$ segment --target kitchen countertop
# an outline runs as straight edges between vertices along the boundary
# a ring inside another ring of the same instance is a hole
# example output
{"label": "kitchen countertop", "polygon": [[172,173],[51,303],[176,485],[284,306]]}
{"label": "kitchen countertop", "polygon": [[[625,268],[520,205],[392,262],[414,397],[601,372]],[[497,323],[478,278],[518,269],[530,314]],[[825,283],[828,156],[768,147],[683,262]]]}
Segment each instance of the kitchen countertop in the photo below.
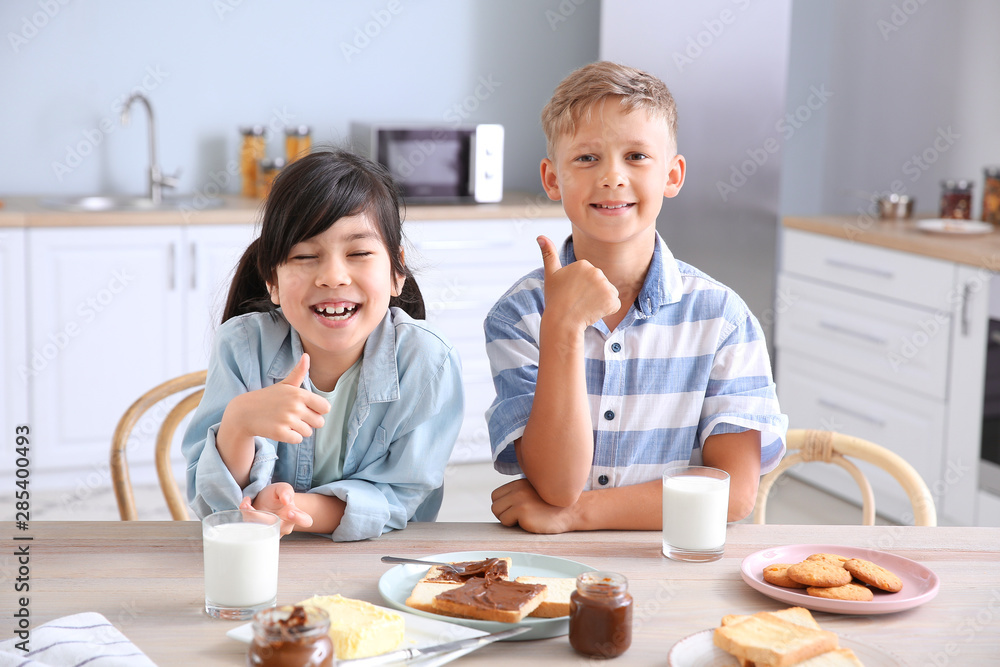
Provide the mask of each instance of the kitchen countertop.
{"label": "kitchen countertop", "polygon": [[[51,209],[38,204],[43,197],[31,196],[2,197],[0,209],[0,227],[48,227],[200,225],[248,224],[257,222],[262,208],[262,201],[225,194],[223,206],[217,208],[145,211],[76,212]],[[404,220],[529,219],[548,217],[565,217],[561,203],[551,201],[543,194],[512,192],[506,194],[502,202],[493,204],[415,204],[405,207]]]}
{"label": "kitchen countertop", "polygon": [[868,216],[825,216],[803,217],[789,216],[782,219],[784,227],[830,236],[838,238],[973,266],[993,271],[1000,271],[1000,229],[986,234],[967,235],[930,233],[916,229],[915,220],[893,221],[878,220]]}

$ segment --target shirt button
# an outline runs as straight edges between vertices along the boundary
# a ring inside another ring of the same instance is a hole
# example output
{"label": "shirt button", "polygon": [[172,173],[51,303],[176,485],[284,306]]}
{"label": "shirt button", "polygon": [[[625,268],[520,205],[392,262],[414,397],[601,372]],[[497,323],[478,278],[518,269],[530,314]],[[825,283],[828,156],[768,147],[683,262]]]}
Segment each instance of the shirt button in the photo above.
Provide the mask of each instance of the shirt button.
{"label": "shirt button", "polygon": [[609,481],[609,479],[606,474],[604,476],[603,474],[599,476],[598,481],[600,485],[607,485]]}
{"label": "shirt button", "polygon": [[611,350],[616,353],[621,351],[621,345],[617,342],[616,342],[611,345]]}
{"label": "shirt button", "polygon": [[604,413],[604,418],[609,421],[614,419],[615,415],[614,411],[609,410]]}

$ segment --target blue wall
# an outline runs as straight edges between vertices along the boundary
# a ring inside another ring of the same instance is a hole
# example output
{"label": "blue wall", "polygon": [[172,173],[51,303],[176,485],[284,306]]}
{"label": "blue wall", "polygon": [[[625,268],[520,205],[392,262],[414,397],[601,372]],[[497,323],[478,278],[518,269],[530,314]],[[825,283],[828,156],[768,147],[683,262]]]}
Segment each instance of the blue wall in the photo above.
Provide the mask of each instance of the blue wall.
{"label": "blue wall", "polygon": [[[268,153],[282,156],[284,124],[311,124],[315,142],[346,142],[351,120],[406,119],[452,123],[460,117],[471,122],[500,122],[507,128],[506,188],[540,192],[537,164],[545,152],[538,114],[557,82],[571,70],[598,57],[599,0],[396,0],[263,2],[248,0],[183,0],[176,2],[113,0],[5,0],[0,6],[0,156],[0,195],[24,194],[143,193],[148,159],[145,112],[135,106],[131,125],[124,129],[119,122],[121,103],[136,88],[152,99],[157,125],[159,161],[166,173],[182,168],[180,192],[211,190],[237,156],[241,124],[272,124]],[[225,191],[238,192],[238,179],[232,179]]]}

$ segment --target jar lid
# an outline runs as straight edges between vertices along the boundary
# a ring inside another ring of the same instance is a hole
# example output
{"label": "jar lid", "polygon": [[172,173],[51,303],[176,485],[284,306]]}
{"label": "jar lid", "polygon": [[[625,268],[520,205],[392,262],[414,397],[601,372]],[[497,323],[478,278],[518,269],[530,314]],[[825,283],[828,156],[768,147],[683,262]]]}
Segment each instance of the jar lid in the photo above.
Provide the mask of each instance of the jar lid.
{"label": "jar lid", "polygon": [[253,125],[251,126],[242,126],[240,129],[241,134],[245,136],[264,136],[266,133],[266,128],[262,125]]}
{"label": "jar lid", "polygon": [[286,159],[279,157],[274,158],[266,158],[259,160],[259,164],[260,168],[266,170],[279,169],[279,170],[285,167]]}
{"label": "jar lid", "polygon": [[1000,165],[996,166],[990,166],[984,167],[984,175],[988,178],[1000,178]]}
{"label": "jar lid", "polygon": [[296,126],[285,126],[285,134],[291,136],[306,136],[310,134],[311,130],[310,126],[306,125],[300,125]]}
{"label": "jar lid", "polygon": [[973,181],[968,179],[946,179],[941,182],[942,187],[949,190],[971,190],[973,187]]}
{"label": "jar lid", "polygon": [[628,582],[626,577],[619,573],[607,571],[588,571],[577,576],[577,586],[578,590],[585,590],[589,593],[595,593],[609,595],[618,595],[625,592],[628,587]]}

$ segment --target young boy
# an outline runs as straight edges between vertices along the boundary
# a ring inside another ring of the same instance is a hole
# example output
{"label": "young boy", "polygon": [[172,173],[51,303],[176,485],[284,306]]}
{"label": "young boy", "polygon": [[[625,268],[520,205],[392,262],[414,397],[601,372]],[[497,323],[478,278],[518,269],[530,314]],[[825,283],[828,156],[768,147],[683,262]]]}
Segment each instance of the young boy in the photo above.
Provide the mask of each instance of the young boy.
{"label": "young boy", "polygon": [[663,82],[643,71],[603,61],[576,70],[560,83],[542,113],[548,157],[541,162],[541,181],[550,199],[561,200],[573,230],[560,251],[546,237],[538,237],[544,266],[519,281],[495,304],[484,323],[497,397],[487,413],[496,470],[525,476],[494,490],[492,511],[502,523],[538,533],[599,529],[660,529],[662,525],[662,472],[672,464],[692,462],[722,469],[731,474],[729,521],[740,520],[752,511],[760,475],[776,466],[783,453],[787,418],[779,412],[764,337],[758,322],[735,292],[674,257],[654,227],[664,197],[675,197],[684,183],[686,161],[676,150],[676,112],[673,98]]}

